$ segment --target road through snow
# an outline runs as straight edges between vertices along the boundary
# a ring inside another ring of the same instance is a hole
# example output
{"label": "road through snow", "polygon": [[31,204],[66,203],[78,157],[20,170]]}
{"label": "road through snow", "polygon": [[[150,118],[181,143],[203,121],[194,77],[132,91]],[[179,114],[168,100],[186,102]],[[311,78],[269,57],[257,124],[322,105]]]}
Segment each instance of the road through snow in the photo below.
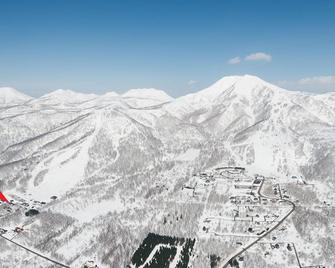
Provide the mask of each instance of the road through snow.
{"label": "road through snow", "polygon": [[1,235],[0,236],[3,240],[4,239],[9,242],[14,244],[19,247],[20,247],[37,256],[55,264],[61,267],[68,268],[70,268],[71,267],[67,265],[59,262],[44,255],[38,252],[20,244]]}
{"label": "road through snow", "polygon": [[224,260],[220,267],[224,268],[228,268],[231,262],[238,256],[249,249],[263,238],[269,234],[274,230],[280,226],[292,213],[295,209],[295,205],[293,202],[279,198],[274,198],[263,195],[261,192],[262,187],[264,183],[264,177],[258,190],[258,195],[261,197],[266,198],[272,200],[280,200],[288,203],[293,206],[292,207],[290,211],[279,221],[262,235],[258,237],[254,240],[250,242],[250,243],[234,252]]}

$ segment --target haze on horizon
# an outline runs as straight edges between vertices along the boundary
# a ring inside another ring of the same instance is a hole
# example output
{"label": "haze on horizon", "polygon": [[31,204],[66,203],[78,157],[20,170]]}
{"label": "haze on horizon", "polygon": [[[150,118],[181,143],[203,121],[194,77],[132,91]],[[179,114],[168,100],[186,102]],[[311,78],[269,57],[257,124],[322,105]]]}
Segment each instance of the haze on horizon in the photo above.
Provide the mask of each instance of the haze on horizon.
{"label": "haze on horizon", "polygon": [[108,91],[124,92],[132,88],[156,88],[161,89],[171,96],[176,97],[205,88],[224,76],[231,75],[251,74],[287,89],[317,92],[335,91],[335,32],[334,1],[282,1],[275,2],[257,0],[250,3],[243,1],[147,1],[143,2],[131,1],[45,1],[37,0],[31,1],[5,0],[0,3],[2,14],[0,18],[0,87],[11,86],[26,94],[37,97],[58,88],[69,89],[86,93],[102,94]]}

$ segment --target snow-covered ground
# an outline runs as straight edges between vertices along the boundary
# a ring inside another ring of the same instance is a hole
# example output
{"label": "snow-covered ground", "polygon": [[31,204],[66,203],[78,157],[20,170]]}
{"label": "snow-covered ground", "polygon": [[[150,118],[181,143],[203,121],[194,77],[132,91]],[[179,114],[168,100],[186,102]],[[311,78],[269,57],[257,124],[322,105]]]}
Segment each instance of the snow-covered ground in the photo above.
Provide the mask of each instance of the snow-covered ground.
{"label": "snow-covered ground", "polygon": [[[22,209],[0,217],[0,226],[8,228],[28,224],[30,229],[15,237],[15,241],[44,252],[74,267],[79,267],[89,259],[93,259],[102,267],[126,267],[136,249],[149,232],[180,237],[196,238],[196,252],[205,257],[200,260],[192,260],[193,267],[208,267],[210,254],[223,258],[236,250],[241,239],[235,234],[240,234],[243,226],[237,223],[223,224],[231,215],[215,215],[217,220],[203,227],[202,221],[232,202],[228,199],[241,190],[232,188],[235,182],[261,173],[271,183],[265,186],[266,194],[275,195],[273,187],[296,204],[296,209],[287,220],[285,230],[276,234],[284,244],[286,238],[291,238],[304,265],[324,265],[329,268],[335,263],[331,248],[335,246],[334,230],[335,152],[335,108],[334,93],[318,95],[288,91],[249,75],[225,77],[201,91],[174,99],[158,89],[134,89],[122,94],[110,92],[103,95],[87,94],[66,90],[58,90],[37,98],[31,98],[11,88],[0,88],[0,190],[10,197],[21,196],[28,200],[46,201],[39,215],[27,218]],[[270,257],[263,252],[269,245],[251,247],[245,254],[250,267],[291,267],[295,256],[281,248]],[[12,260],[8,258],[15,247],[1,246],[0,259],[5,268],[17,262],[24,264],[29,255],[24,253]],[[247,169],[243,176],[233,172],[219,180],[213,175],[219,166],[241,166]],[[198,180],[194,174],[209,171],[213,172]],[[231,232],[232,238],[224,240],[215,234],[227,234]],[[258,213],[265,213],[270,204],[263,204]],[[218,229],[207,233],[200,230],[211,226]],[[277,206],[276,211],[283,216],[286,210]]]}

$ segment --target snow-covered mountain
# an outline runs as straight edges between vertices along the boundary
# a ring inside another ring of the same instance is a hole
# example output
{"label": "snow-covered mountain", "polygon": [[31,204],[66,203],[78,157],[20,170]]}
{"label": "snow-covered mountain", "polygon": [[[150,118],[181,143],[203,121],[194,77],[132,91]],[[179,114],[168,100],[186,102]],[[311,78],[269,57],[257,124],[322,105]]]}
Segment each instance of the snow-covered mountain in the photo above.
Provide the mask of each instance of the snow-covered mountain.
{"label": "snow-covered mountain", "polygon": [[42,96],[34,101],[35,102],[44,105],[68,105],[73,104],[80,103],[94,99],[98,97],[98,95],[94,94],[86,94],[73,91],[68,89],[67,90],[61,89],[57,89],[59,90],[52,91],[52,92]]}
{"label": "snow-covered mountain", "polygon": [[13,88],[9,87],[0,87],[0,105],[13,105],[21,103],[28,101],[32,98],[20,92]]}
{"label": "snow-covered mountain", "polygon": [[[334,94],[313,95],[301,92],[291,92],[266,82],[255,76],[246,75],[225,77],[204,90],[174,99],[162,91],[154,89],[133,89],[121,95],[112,92],[104,95],[84,94],[66,90],[58,90],[33,100],[17,91],[0,89],[0,102],[8,108],[0,110],[0,189],[11,196],[23,196],[48,203],[42,214],[29,221],[29,232],[18,237],[17,241],[51,254],[75,267],[79,267],[88,258],[93,258],[103,267],[124,267],[128,264],[132,254],[148,232],[158,231],[177,236],[195,236],[191,221],[198,222],[200,216],[193,211],[201,212],[204,207],[192,203],[183,207],[177,196],[179,190],[192,174],[220,166],[243,166],[252,172],[278,178],[278,182],[285,183],[293,177],[304,183],[314,185],[313,196],[322,203],[334,201],[335,179],[335,101]],[[187,209],[189,214],[184,225],[168,227],[157,224],[165,214]],[[26,220],[24,216],[15,215],[0,220],[3,226]],[[333,264],[334,257],[316,250],[320,262]],[[315,247],[320,248],[326,243],[323,238],[315,236]],[[1,255],[3,263],[12,264],[4,257],[11,249]],[[23,263],[27,255],[15,258]],[[57,196],[57,200],[50,202],[50,196]],[[335,243],[329,234],[330,239],[327,243]]]}
{"label": "snow-covered mountain", "polygon": [[153,88],[144,88],[140,89],[132,89],[121,95],[126,98],[150,99],[159,101],[164,102],[168,102],[172,100],[173,98],[166,94],[164,91],[155,89]]}

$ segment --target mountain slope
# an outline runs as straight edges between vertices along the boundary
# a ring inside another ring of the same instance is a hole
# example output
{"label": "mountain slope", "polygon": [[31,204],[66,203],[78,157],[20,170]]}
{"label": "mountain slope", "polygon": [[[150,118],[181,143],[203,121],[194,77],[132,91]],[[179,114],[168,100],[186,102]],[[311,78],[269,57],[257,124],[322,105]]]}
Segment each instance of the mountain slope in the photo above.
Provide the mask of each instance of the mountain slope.
{"label": "mountain slope", "polygon": [[7,87],[1,87],[0,90],[0,105],[12,105],[22,103],[28,101],[32,99],[33,98],[20,92],[13,88]]}

